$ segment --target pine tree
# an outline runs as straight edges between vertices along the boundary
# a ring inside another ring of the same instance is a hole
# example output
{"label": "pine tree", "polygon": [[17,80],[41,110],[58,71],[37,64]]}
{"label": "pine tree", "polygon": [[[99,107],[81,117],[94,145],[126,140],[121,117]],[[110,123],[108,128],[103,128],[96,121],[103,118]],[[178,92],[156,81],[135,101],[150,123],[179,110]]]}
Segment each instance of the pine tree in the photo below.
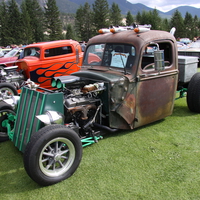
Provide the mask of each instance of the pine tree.
{"label": "pine tree", "polygon": [[87,2],[83,5],[85,6],[79,6],[81,7],[77,10],[75,18],[75,25],[77,32],[77,34],[80,39],[80,40],[87,41],[94,35],[94,29],[92,25],[92,9],[91,11],[90,6]]}
{"label": "pine tree", "polygon": [[142,18],[141,13],[139,11],[136,16],[136,22],[137,24],[141,24]]}
{"label": "pine tree", "polygon": [[3,1],[1,5],[0,6],[0,25],[1,23],[0,30],[0,45],[2,46],[6,46],[10,44],[9,31],[10,33],[8,23],[8,10],[7,6],[4,1]]}
{"label": "pine tree", "polygon": [[185,36],[185,33],[184,22],[180,12],[177,10],[173,13],[171,20],[171,27],[175,27],[176,29],[176,31],[174,35],[176,38],[183,37]]}
{"label": "pine tree", "polygon": [[68,24],[67,26],[66,39],[71,39],[76,40],[74,32],[71,24]]}
{"label": "pine tree", "polygon": [[62,30],[62,24],[60,20],[59,15],[60,14],[58,8],[56,4],[56,0],[48,0],[45,7],[45,26],[47,30],[49,36],[49,40],[54,41],[52,40],[56,40],[63,39]]}
{"label": "pine tree", "polygon": [[126,26],[131,26],[134,22],[134,18],[130,11],[128,11],[126,18]]}
{"label": "pine tree", "polygon": [[193,38],[192,29],[194,23],[193,22],[193,18],[191,14],[187,12],[186,13],[184,20],[185,30],[186,30],[185,33],[185,37],[192,39]]}
{"label": "pine tree", "polygon": [[17,45],[22,43],[21,32],[22,31],[21,26],[21,15],[17,4],[15,0],[10,0],[8,3],[8,21],[9,31],[8,35],[10,43],[11,44],[17,44]]}
{"label": "pine tree", "polygon": [[110,11],[110,22],[113,26],[122,25],[123,25],[122,22],[121,10],[120,9],[118,5],[119,4],[113,3],[112,4]]}
{"label": "pine tree", "polygon": [[29,44],[33,42],[33,34],[31,26],[31,22],[30,24],[31,20],[29,14],[28,15],[26,4],[24,0],[21,5],[21,16],[22,20],[21,18],[22,23],[21,26],[22,24],[22,29],[23,31],[21,33],[23,40],[23,44]]}
{"label": "pine tree", "polygon": [[80,40],[83,38],[84,33],[85,29],[83,16],[84,14],[84,10],[82,5],[77,9],[75,19],[75,26],[77,34]]}
{"label": "pine tree", "polygon": [[161,17],[160,17],[157,9],[153,9],[153,11],[149,11],[150,15],[150,18],[149,22],[146,23],[151,24],[153,30],[160,30],[161,28],[161,21],[162,21]]}
{"label": "pine tree", "polygon": [[139,11],[138,14],[136,16],[137,22],[140,22],[138,23],[142,25],[146,24],[150,24],[151,25],[151,29],[154,30],[159,30],[163,27],[161,27],[161,22],[162,20],[160,16],[159,15],[158,11],[155,9],[152,11],[148,11],[150,12],[144,11],[143,11],[141,15]]}
{"label": "pine tree", "polygon": [[146,24],[150,24],[151,20],[151,16],[150,12],[144,11],[143,9],[142,13],[142,15],[139,11],[136,16],[137,23],[142,25]]}
{"label": "pine tree", "polygon": [[85,31],[82,39],[83,41],[87,41],[93,36],[96,34],[94,28],[92,24],[92,11],[89,4],[86,2],[84,6],[83,10],[85,14],[84,13],[84,17],[83,19],[85,22],[84,27],[85,25]]}
{"label": "pine tree", "polygon": [[169,20],[167,18],[163,18],[165,19],[162,19],[161,24],[161,30],[168,31],[169,32],[171,28],[170,27]]}
{"label": "pine tree", "polygon": [[108,28],[110,24],[109,19],[109,6],[107,0],[95,0],[94,4],[93,5],[93,23],[97,31],[102,28]]}
{"label": "pine tree", "polygon": [[199,37],[200,27],[200,21],[198,17],[197,16],[196,14],[193,19],[193,24],[191,28],[192,28],[192,33],[193,35],[191,36],[195,37]]}
{"label": "pine tree", "polygon": [[40,6],[37,0],[25,0],[26,7],[30,18],[30,23],[33,35],[33,41],[31,42],[39,42],[44,40],[44,25],[43,27],[44,21],[44,14],[41,7]]}

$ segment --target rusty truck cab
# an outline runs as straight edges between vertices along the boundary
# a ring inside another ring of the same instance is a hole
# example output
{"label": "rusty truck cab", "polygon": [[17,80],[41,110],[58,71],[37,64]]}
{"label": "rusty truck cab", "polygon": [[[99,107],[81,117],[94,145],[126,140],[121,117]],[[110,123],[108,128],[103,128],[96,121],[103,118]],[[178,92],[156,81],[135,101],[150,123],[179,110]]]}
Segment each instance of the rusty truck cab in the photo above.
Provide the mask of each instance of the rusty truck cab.
{"label": "rusty truck cab", "polygon": [[108,31],[104,31],[109,33],[100,34],[90,39],[87,45],[84,57],[82,70],[75,73],[76,75],[101,79],[108,82],[107,97],[103,100],[105,115],[109,116],[109,126],[113,128],[124,129],[132,129],[164,118],[167,116],[172,114],[177,86],[178,76],[178,67],[176,41],[173,35],[164,31],[151,30],[139,31],[137,28],[137,31],[132,30]]}

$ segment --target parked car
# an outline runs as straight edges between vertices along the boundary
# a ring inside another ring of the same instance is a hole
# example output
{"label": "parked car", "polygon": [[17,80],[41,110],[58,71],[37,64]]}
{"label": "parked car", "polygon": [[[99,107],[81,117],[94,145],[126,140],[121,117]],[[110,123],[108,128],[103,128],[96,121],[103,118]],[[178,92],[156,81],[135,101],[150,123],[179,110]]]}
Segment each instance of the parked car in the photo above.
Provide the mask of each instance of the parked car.
{"label": "parked car", "polygon": [[4,55],[10,51],[12,50],[9,48],[2,48],[4,49],[0,49],[0,58],[4,56]]}
{"label": "parked car", "polygon": [[192,41],[188,38],[180,38],[179,42],[180,41],[182,43],[186,44],[186,45],[191,43]]}
{"label": "parked car", "polygon": [[[83,55],[80,45],[77,41],[71,40],[58,40],[60,41],[43,42],[31,44],[25,47],[23,51],[18,60],[15,60],[14,65],[8,67],[6,62],[0,64],[0,70],[1,68],[0,77],[0,96],[9,96],[3,94],[7,93],[9,87],[9,94],[12,95],[17,93],[17,92],[25,83],[29,79],[42,87],[51,89],[51,79],[55,76],[59,76],[68,75],[79,70],[82,61]],[[9,52],[10,54],[13,52]]]}
{"label": "parked car", "polygon": [[[200,40],[195,41],[197,42],[193,42],[189,44],[184,46],[184,48],[178,48],[178,55],[188,56],[197,57],[199,58],[199,60],[200,61],[200,44]],[[198,66],[199,68],[200,66],[200,62],[199,61],[199,63]]]}
{"label": "parked car", "polygon": [[20,54],[23,50],[23,48],[14,48],[5,54],[4,55],[4,56],[0,58],[0,67],[3,66],[3,67],[12,66],[14,65]]}
{"label": "parked car", "polygon": [[188,49],[189,47],[189,46],[181,42],[177,41],[177,46],[178,50],[183,49]]}
{"label": "parked car", "polygon": [[[195,71],[188,71],[187,67],[182,66],[184,73],[179,74],[178,63],[177,45],[174,36],[168,32],[160,31],[138,26],[134,29],[126,28],[114,28],[105,30],[105,34],[96,36],[90,39],[85,50],[83,62],[81,70],[75,72],[69,76],[56,77],[52,78],[52,86],[55,90],[45,90],[44,92],[29,88],[23,87],[20,99],[15,101],[11,99],[0,102],[0,138],[2,141],[9,138],[20,151],[24,153],[24,167],[28,175],[37,183],[45,186],[54,184],[70,177],[76,170],[81,162],[82,154],[82,147],[84,147],[97,142],[106,131],[112,133],[122,130],[132,130],[136,128],[162,119],[172,114],[176,97],[177,85],[188,91],[187,97],[187,101],[189,109],[194,112],[200,112],[200,96],[199,92],[200,88],[200,74]],[[187,75],[187,79],[183,78]]]}

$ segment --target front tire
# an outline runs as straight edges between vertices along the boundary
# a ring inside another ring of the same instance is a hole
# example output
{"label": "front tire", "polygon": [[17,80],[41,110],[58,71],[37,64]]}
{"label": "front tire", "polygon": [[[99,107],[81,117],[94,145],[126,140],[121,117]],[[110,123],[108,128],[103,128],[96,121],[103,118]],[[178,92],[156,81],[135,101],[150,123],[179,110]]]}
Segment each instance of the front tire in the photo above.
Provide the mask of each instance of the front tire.
{"label": "front tire", "polygon": [[187,104],[189,109],[193,112],[195,112],[200,113],[200,73],[197,73],[193,75],[190,81],[188,86],[187,97]]}
{"label": "front tire", "polygon": [[0,83],[0,99],[6,99],[10,98],[15,95],[18,95],[17,89],[10,83]]}
{"label": "front tire", "polygon": [[[9,116],[8,118],[9,114],[15,115],[15,113],[11,105],[8,104],[2,101],[0,101],[0,142],[3,142],[9,140],[9,138],[7,134],[7,128],[3,126],[3,122],[6,120],[8,120]],[[14,122],[10,121],[9,123],[10,123],[12,129],[14,126]]]}
{"label": "front tire", "polygon": [[68,178],[75,172],[79,165],[82,157],[82,144],[80,139],[76,133],[72,130],[62,125],[55,124],[57,125],[52,125],[46,126],[41,129],[32,136],[29,142],[26,147],[24,155],[24,166],[26,171],[31,178],[36,182],[41,185],[46,186],[58,183],[59,182]]}

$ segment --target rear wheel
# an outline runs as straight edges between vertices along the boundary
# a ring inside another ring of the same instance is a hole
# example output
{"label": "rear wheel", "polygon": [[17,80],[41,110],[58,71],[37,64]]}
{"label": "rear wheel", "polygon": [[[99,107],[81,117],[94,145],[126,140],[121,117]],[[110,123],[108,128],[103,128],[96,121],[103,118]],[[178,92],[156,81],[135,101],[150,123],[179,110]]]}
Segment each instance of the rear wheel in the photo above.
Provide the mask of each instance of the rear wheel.
{"label": "rear wheel", "polygon": [[72,130],[62,125],[56,125],[52,125],[46,126],[41,129],[32,136],[29,142],[26,147],[24,155],[24,166],[26,171],[31,178],[36,182],[41,185],[45,186],[54,184],[59,182],[68,178],[75,172],[79,165],[82,157],[82,144],[80,139],[76,133]]}
{"label": "rear wheel", "polygon": [[200,73],[195,73],[197,74],[194,74],[190,81],[189,86],[188,84],[187,99],[187,104],[189,109],[193,112],[195,112],[200,113]]}
{"label": "rear wheel", "polygon": [[10,83],[0,83],[0,99],[7,99],[15,95],[18,95],[17,89]]}
{"label": "rear wheel", "polygon": [[15,113],[11,105],[8,104],[2,101],[0,101],[0,142],[2,142],[8,140],[9,138],[7,134],[7,128],[3,126],[3,122],[4,124],[5,120],[8,120],[10,125],[11,125],[11,130],[14,126],[14,121],[9,121],[9,115],[12,114],[10,115],[15,115]]}

